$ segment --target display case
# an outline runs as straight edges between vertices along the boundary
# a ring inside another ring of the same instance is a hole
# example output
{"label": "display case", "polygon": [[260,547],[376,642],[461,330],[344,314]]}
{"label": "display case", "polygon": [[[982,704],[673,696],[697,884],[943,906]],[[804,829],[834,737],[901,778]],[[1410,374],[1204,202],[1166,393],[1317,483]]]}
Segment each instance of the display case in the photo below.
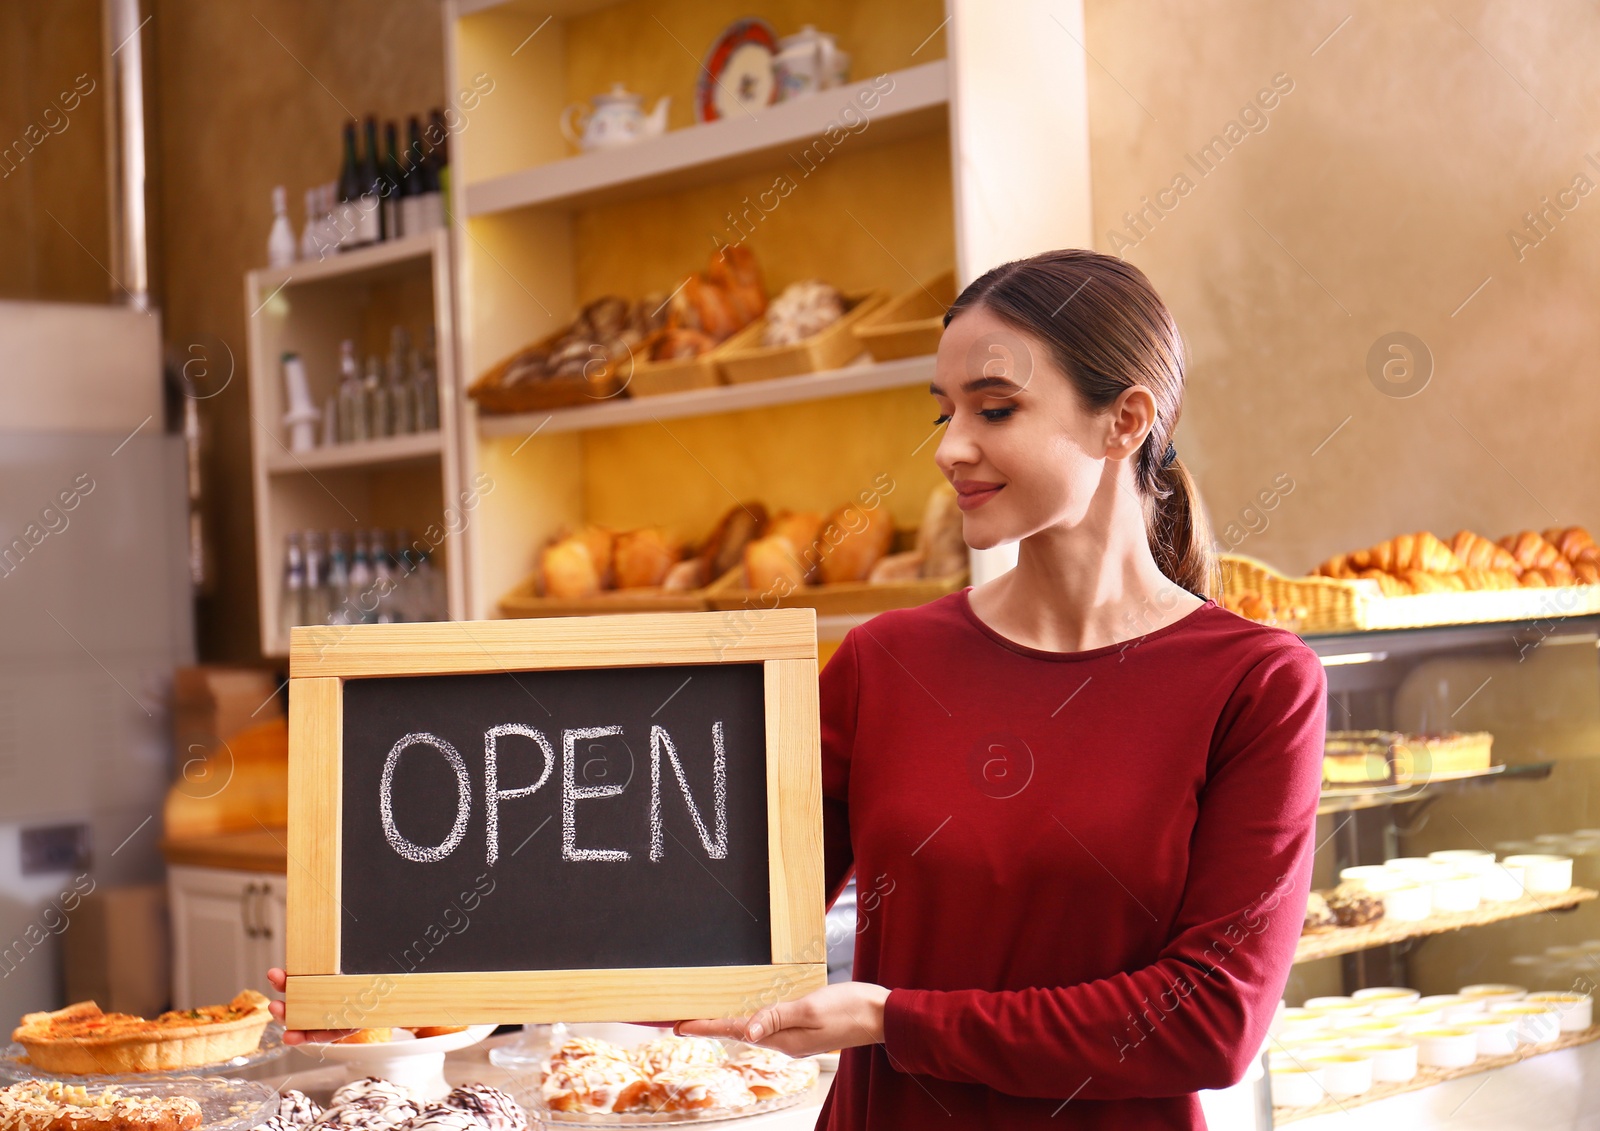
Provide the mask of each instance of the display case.
{"label": "display case", "polygon": [[[1484,731],[1493,735],[1492,765],[1486,772],[1421,774],[1408,783],[1326,789],[1319,812],[1313,889],[1334,889],[1344,868],[1453,850],[1570,857],[1573,867],[1570,886],[1406,922],[1385,918],[1369,924],[1304,934],[1284,999],[1292,1007],[1319,996],[1346,995],[1367,987],[1410,987],[1425,995],[1455,994],[1462,986],[1502,983],[1539,991],[1593,993],[1600,976],[1600,756],[1600,615],[1306,637],[1326,667],[1329,731],[1395,731],[1413,735]],[[1423,1067],[1411,1081],[1382,1083],[1359,1095],[1330,1098],[1313,1107],[1274,1109],[1274,1125],[1342,1111],[1386,1097],[1504,1068],[1534,1056],[1553,1055],[1600,1039],[1600,1027],[1590,1026],[1451,1069]]]}

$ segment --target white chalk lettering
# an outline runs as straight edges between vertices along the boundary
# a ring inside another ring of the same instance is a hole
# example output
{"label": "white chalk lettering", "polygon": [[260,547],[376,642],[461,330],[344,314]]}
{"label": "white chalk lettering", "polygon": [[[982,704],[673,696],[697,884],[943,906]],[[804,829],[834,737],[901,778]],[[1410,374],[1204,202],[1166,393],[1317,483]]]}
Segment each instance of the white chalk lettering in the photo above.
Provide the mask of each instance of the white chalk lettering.
{"label": "white chalk lettering", "polygon": [[[485,794],[487,825],[487,863],[491,865],[497,861],[499,853],[499,804],[501,800],[530,796],[544,785],[552,772],[554,761],[554,752],[546,736],[540,730],[521,724],[511,723],[493,727],[485,733]],[[527,786],[504,790],[498,788],[497,741],[499,737],[512,734],[524,736],[537,743],[543,755],[543,769],[536,782]]]}
{"label": "white chalk lettering", "polygon": [[668,732],[660,725],[653,725],[651,731],[651,793],[650,816],[651,836],[650,859],[657,862],[664,856],[661,793],[661,754],[664,747],[670,761],[682,795],[701,842],[710,859],[726,859],[728,848],[726,762],[722,723],[718,720],[712,724],[714,813],[716,836],[712,837],[694,800],[676,749]]}
{"label": "white chalk lettering", "polygon": [[[470,810],[471,794],[469,779],[464,759],[448,741],[426,732],[404,734],[393,746],[386,757],[380,785],[380,815],[385,838],[394,850],[407,859],[421,863],[436,862],[444,859],[458,846],[465,833]],[[458,791],[456,816],[451,832],[440,845],[433,847],[418,846],[400,833],[394,821],[392,792],[394,773],[402,753],[414,744],[431,746],[443,754],[456,774]]]}
{"label": "white chalk lettering", "polygon": [[624,861],[630,859],[630,853],[620,849],[581,849],[576,846],[576,803],[580,800],[614,796],[623,792],[624,785],[576,786],[575,763],[577,742],[622,733],[622,726],[562,730],[563,756],[563,859],[571,861],[595,860],[602,861]]}

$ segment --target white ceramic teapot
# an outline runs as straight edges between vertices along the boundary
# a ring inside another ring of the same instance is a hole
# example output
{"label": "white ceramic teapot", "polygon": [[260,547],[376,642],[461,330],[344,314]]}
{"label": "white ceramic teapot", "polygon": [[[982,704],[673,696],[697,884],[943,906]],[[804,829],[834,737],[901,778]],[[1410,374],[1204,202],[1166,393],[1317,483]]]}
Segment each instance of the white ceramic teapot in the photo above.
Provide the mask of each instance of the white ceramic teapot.
{"label": "white ceramic teapot", "polygon": [[780,49],[774,60],[779,90],[778,100],[786,100],[844,83],[849,65],[849,55],[839,50],[833,35],[818,31],[813,25],[804,25],[799,33],[779,39]]}
{"label": "white ceramic teapot", "polygon": [[642,110],[643,97],[627,91],[622,83],[616,83],[609,92],[592,96],[593,109],[576,103],[562,110],[559,122],[563,134],[569,141],[587,151],[624,146],[645,138],[658,136],[665,132],[670,96],[662,96],[648,116]]}

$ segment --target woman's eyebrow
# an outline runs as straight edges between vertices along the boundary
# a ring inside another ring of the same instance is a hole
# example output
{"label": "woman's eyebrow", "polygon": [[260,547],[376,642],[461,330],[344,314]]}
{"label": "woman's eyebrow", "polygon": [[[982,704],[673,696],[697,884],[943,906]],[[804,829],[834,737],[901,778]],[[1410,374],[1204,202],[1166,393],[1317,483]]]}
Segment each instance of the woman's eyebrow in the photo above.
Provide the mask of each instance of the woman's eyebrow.
{"label": "woman's eyebrow", "polygon": [[[961,387],[962,391],[969,394],[978,390],[995,387],[1004,387],[1021,392],[1023,387],[1003,377],[995,376],[982,376],[963,383]],[[945,395],[944,391],[936,384],[930,383],[929,389],[930,395],[941,396]]]}

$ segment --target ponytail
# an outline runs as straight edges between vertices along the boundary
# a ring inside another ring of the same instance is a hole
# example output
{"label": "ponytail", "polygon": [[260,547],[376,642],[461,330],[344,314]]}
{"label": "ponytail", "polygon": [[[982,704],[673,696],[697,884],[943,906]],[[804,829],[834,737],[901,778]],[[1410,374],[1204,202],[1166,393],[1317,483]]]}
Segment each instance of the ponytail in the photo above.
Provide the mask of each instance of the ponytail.
{"label": "ponytail", "polygon": [[1136,267],[1115,257],[1083,249],[1062,249],[994,267],[969,285],[945,314],[944,325],[970,306],[982,305],[1002,320],[1042,341],[1089,411],[1103,411],[1134,384],[1148,389],[1155,401],[1156,419],[1136,459],[1135,478],[1146,507],[1146,529],[1152,556],[1165,577],[1198,596],[1210,597],[1220,588],[1210,529],[1196,485],[1170,445],[1182,408],[1185,370],[1183,345],[1174,320],[1145,275]]}

